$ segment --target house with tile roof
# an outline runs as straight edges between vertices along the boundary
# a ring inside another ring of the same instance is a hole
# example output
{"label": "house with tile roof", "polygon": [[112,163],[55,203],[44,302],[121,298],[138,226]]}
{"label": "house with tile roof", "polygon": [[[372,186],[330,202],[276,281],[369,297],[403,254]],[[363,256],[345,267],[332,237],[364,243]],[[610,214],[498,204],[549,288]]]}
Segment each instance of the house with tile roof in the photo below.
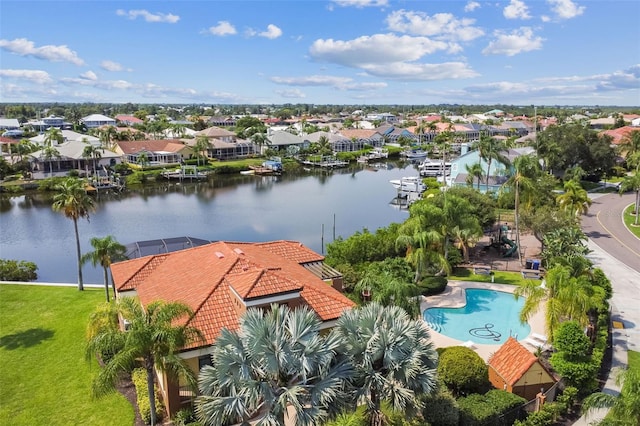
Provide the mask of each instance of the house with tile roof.
{"label": "house with tile roof", "polygon": [[191,158],[193,154],[192,148],[186,145],[181,140],[168,139],[164,140],[149,140],[115,141],[116,152],[122,155],[126,162],[137,164],[144,153],[150,165],[175,165],[181,163],[183,160]]}
{"label": "house with tile roof", "polygon": [[[344,311],[353,307],[354,303],[342,294],[342,274],[323,263],[324,258],[296,241],[281,241],[255,243],[219,241],[183,250],[142,257],[112,264],[111,270],[118,297],[137,296],[143,306],[157,300],[178,301],[189,305],[195,314],[187,320],[189,325],[197,327],[203,334],[204,340],[184,349],[180,355],[197,375],[203,366],[210,363],[211,346],[224,328],[233,330],[238,328],[240,317],[249,308],[267,309],[273,304],[285,304],[292,308],[303,305],[312,309],[322,321],[323,328],[331,329]],[[195,396],[184,384],[173,382],[158,371],[158,379],[168,411],[172,415]]]}
{"label": "house with tile roof", "polygon": [[132,126],[135,124],[142,124],[145,122],[144,121],[132,115],[118,114],[120,115],[116,115],[115,120],[125,126]]}
{"label": "house with tile roof", "polygon": [[489,374],[489,380],[495,388],[502,389],[522,397],[529,401],[533,400],[541,390],[548,391],[557,381],[536,356],[514,338],[510,337],[488,360]]}
{"label": "house with tile roof", "polygon": [[101,127],[102,126],[116,126],[116,120],[101,114],[91,114],[81,119],[81,122],[85,124],[88,129]]}

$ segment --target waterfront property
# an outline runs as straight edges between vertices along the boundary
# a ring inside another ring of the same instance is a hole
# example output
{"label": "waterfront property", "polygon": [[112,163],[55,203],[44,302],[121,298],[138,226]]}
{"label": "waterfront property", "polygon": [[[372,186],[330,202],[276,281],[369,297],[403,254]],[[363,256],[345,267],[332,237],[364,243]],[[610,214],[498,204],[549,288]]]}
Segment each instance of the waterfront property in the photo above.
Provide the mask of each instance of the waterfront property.
{"label": "waterfront property", "polygon": [[[238,329],[240,316],[249,308],[268,309],[272,303],[285,304],[290,307],[307,306],[319,315],[325,329],[331,328],[344,310],[351,308],[355,304],[342,294],[342,274],[323,263],[324,258],[296,241],[275,241],[260,243],[245,243],[220,241],[193,248],[143,257],[112,264],[111,269],[117,292],[119,297],[137,296],[143,305],[159,300],[184,302],[195,312],[187,323],[203,332],[204,340],[184,349],[180,355],[197,375],[203,366],[211,363],[211,346],[223,328]],[[161,372],[157,372],[161,390],[168,413],[173,415],[186,404],[191,403],[195,394],[182,383],[176,383]],[[126,327],[125,317],[122,325]]]}
{"label": "waterfront property", "polygon": [[176,165],[191,157],[194,154],[192,148],[184,144],[179,140],[142,140],[138,141],[116,141],[116,152],[124,156],[126,162],[136,164],[142,164],[157,165],[161,164],[170,165]]}

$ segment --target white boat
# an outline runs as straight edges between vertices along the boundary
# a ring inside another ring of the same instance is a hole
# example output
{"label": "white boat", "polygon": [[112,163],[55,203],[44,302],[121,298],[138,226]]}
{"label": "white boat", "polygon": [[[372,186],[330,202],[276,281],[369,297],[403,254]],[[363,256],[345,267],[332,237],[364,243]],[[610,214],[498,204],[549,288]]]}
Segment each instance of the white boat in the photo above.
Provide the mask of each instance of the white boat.
{"label": "white boat", "polygon": [[417,160],[422,159],[427,157],[428,153],[425,151],[419,149],[417,150],[407,150],[402,152],[401,155],[405,157],[410,160]]}
{"label": "white boat", "polygon": [[407,177],[403,177],[399,179],[389,180],[393,187],[397,190],[399,194],[418,193],[422,193],[426,188],[422,181],[421,177],[417,176],[411,176]]}
{"label": "white boat", "polygon": [[359,157],[357,161],[361,163],[366,163],[369,161],[374,161],[388,158],[388,151],[386,148],[376,147],[369,152]]}
{"label": "white boat", "polygon": [[449,176],[451,172],[451,162],[444,162],[427,158],[418,166],[419,172],[421,176],[429,177],[442,176]]}

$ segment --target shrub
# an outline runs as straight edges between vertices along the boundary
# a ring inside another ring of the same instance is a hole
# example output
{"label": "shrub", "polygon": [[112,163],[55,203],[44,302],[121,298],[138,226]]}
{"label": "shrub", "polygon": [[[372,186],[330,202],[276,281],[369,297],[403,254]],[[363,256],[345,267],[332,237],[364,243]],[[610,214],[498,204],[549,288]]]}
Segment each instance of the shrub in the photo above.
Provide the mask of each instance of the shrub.
{"label": "shrub", "polygon": [[432,426],[458,426],[460,417],[458,405],[455,399],[446,387],[442,386],[436,394],[423,396],[421,400],[423,404],[422,416],[427,423]]}
{"label": "shrub", "polygon": [[192,409],[182,409],[176,413],[173,419],[173,424],[176,426],[194,426],[198,424],[197,420]]}
{"label": "shrub", "polygon": [[426,296],[438,294],[443,292],[447,286],[448,282],[447,278],[443,276],[433,276],[429,277],[424,277],[418,285],[419,290],[422,295]]}
{"label": "shrub", "polygon": [[37,266],[34,262],[0,259],[0,280],[7,281],[32,281],[37,279]]}
{"label": "shrub", "polygon": [[589,354],[591,344],[588,338],[584,333],[581,326],[576,321],[566,321],[561,324],[554,335],[554,346],[558,352],[562,352],[563,356],[566,360],[572,360],[579,361]]}
{"label": "shrub", "polygon": [[437,369],[437,373],[440,380],[452,391],[454,395],[466,395],[477,392],[482,392],[489,388],[488,373],[488,368],[483,359],[472,349],[460,346],[455,346],[444,349],[441,353]]}
{"label": "shrub", "polygon": [[[138,407],[141,417],[146,424],[150,424],[151,416],[151,411],[148,394],[147,385],[147,374],[145,368],[137,368],[132,373],[131,377],[136,390]],[[163,416],[163,406],[158,394],[157,387],[154,386],[155,392],[155,400],[157,421],[161,420]]]}
{"label": "shrub", "polygon": [[[526,399],[502,390],[494,389],[484,394],[475,394],[459,399],[458,402],[460,409],[460,426],[470,426],[490,424],[512,424],[515,419],[520,415],[520,411],[516,409],[526,403]],[[500,416],[504,416],[502,419],[498,420]]]}

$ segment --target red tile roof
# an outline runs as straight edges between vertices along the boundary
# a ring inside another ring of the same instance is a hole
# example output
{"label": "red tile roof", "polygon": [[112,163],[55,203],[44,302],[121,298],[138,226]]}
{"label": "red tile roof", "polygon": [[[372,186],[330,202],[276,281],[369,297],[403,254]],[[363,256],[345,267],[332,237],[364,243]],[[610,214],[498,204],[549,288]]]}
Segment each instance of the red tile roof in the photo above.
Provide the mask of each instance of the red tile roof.
{"label": "red tile roof", "polygon": [[603,131],[598,134],[603,135],[609,135],[612,139],[612,143],[617,145],[621,143],[623,139],[629,135],[633,132],[636,131],[640,132],[640,128],[631,126],[625,126],[619,128],[608,130]]}
{"label": "red tile roof", "polygon": [[262,297],[294,292],[300,292],[301,299],[324,321],[337,319],[344,310],[354,306],[352,301],[303,267],[304,263],[322,261],[323,257],[297,242],[289,241],[274,241],[265,243],[217,242],[184,250],[115,263],[111,265],[113,278],[119,293],[135,289],[142,304],[145,305],[155,300],[180,301],[190,306],[194,312],[189,324],[199,328],[205,337],[204,344],[209,345],[213,343],[222,328],[238,328],[239,319],[235,309],[231,289],[246,301]]}
{"label": "red tile roof", "polygon": [[488,360],[488,364],[509,386],[513,386],[529,369],[537,361],[537,357],[515,339],[510,337]]}

